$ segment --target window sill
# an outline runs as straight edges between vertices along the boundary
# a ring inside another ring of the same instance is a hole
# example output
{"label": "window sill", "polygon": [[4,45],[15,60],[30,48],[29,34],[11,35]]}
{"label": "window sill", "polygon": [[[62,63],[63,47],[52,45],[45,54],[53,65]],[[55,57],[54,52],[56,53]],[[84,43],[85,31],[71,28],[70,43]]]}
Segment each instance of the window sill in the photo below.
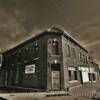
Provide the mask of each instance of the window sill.
{"label": "window sill", "polygon": [[69,83],[79,82],[77,81],[79,80],[72,80],[74,81],[69,81]]}
{"label": "window sill", "polygon": [[51,55],[51,57],[60,57],[62,55]]}
{"label": "window sill", "polygon": [[96,83],[96,81],[93,81],[91,82]]}

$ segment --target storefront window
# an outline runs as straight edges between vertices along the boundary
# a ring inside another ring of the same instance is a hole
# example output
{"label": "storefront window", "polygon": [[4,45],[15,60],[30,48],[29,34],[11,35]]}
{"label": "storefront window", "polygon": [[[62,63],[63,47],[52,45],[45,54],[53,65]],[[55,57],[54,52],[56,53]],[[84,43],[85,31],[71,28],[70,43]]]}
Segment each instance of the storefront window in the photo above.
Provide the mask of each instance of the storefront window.
{"label": "storefront window", "polygon": [[68,70],[69,77],[69,81],[78,80],[77,73],[77,71],[76,67],[69,67]]}
{"label": "storefront window", "polygon": [[95,81],[96,80],[94,72],[92,75],[93,81]]}

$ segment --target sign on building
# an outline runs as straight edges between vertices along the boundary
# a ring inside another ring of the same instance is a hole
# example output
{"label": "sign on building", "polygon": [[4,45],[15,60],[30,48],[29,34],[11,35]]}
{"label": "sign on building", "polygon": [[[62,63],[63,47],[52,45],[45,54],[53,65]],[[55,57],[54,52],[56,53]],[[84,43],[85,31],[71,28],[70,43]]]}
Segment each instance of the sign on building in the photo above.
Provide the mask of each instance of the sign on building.
{"label": "sign on building", "polygon": [[31,65],[29,65],[25,66],[25,74],[30,74],[35,73],[35,64]]}

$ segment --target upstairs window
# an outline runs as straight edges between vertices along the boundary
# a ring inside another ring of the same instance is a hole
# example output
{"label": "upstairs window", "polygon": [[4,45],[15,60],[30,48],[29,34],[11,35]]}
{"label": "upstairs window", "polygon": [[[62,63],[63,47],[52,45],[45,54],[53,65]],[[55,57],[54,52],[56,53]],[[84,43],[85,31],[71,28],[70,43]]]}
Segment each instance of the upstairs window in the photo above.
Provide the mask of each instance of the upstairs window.
{"label": "upstairs window", "polygon": [[86,55],[86,63],[88,63],[88,57]]}
{"label": "upstairs window", "polygon": [[76,53],[75,48],[72,48],[73,56],[74,57],[76,58]]}
{"label": "upstairs window", "polygon": [[14,65],[15,61],[15,57],[14,52],[11,56],[12,65]]}
{"label": "upstairs window", "polygon": [[57,39],[54,39],[52,43],[52,51],[53,55],[59,55],[59,47]]}
{"label": "upstairs window", "polygon": [[38,43],[35,43],[34,50],[34,58],[38,58],[39,48],[39,47]]}
{"label": "upstairs window", "polygon": [[79,61],[82,61],[82,55],[83,54],[79,53]]}
{"label": "upstairs window", "polygon": [[21,51],[20,49],[17,53],[17,62],[20,63],[21,61]]}
{"label": "upstairs window", "polygon": [[28,50],[30,49],[26,48],[25,47],[24,54],[24,60],[27,61],[28,61]]}
{"label": "upstairs window", "polygon": [[66,47],[66,52],[68,57],[70,57],[70,46],[68,44]]}

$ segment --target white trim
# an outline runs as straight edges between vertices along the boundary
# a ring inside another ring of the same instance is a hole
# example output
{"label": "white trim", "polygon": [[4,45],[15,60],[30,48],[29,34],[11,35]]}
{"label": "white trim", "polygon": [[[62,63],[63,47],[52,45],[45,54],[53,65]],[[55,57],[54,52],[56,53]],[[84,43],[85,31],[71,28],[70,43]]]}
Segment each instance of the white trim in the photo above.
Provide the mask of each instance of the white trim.
{"label": "white trim", "polygon": [[76,71],[75,67],[68,67],[68,70],[72,70]]}
{"label": "white trim", "polygon": [[87,67],[79,67],[79,70],[87,72],[89,72],[89,68]]}
{"label": "white trim", "polygon": [[77,80],[71,80],[73,81],[69,81],[69,83],[78,82],[80,81]]}
{"label": "white trim", "polygon": [[80,85],[72,86],[74,87],[69,87],[69,90],[75,89],[75,88],[83,86],[82,85],[81,83]]}

